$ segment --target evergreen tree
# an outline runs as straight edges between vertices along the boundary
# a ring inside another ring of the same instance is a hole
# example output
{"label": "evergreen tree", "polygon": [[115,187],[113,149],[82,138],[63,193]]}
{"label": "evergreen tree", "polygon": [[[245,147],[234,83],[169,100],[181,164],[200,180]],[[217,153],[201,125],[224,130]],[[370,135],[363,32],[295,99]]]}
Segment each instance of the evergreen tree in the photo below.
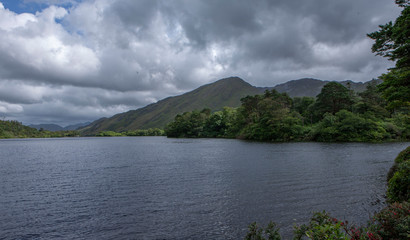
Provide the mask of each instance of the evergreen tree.
{"label": "evergreen tree", "polygon": [[380,29],[378,31],[368,34],[369,37],[375,40],[375,42],[372,47],[372,51],[381,56],[386,57],[390,60],[396,62],[395,68],[390,68],[388,72],[380,77],[384,82],[378,87],[383,93],[384,98],[387,100],[389,108],[396,110],[408,111],[410,107],[410,5],[409,0],[396,0],[396,4],[403,8],[401,14],[394,23],[390,22],[384,25],[379,25]]}

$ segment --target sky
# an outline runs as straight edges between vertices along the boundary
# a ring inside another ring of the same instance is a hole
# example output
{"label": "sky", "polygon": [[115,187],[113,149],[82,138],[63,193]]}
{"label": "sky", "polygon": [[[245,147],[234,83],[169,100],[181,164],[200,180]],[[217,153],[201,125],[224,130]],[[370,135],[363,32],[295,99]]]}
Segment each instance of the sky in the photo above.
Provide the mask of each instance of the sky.
{"label": "sky", "polygon": [[237,76],[257,87],[270,87],[292,80],[303,78],[313,78],[325,80],[365,82],[378,77],[395,64],[371,52],[372,41],[365,34],[378,30],[378,26],[394,20],[399,16],[401,9],[394,4],[394,0],[254,0],[46,0],[0,0],[0,119],[15,120],[28,124],[53,123],[64,126],[94,120],[141,107],[170,96],[178,95],[222,78]]}

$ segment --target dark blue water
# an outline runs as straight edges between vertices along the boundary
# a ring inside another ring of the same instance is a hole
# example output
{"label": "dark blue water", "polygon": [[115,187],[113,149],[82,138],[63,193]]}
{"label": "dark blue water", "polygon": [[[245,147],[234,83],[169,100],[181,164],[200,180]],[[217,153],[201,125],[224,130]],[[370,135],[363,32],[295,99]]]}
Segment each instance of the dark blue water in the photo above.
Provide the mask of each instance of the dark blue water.
{"label": "dark blue water", "polygon": [[373,212],[383,207],[386,174],[397,154],[406,147],[409,143],[367,144],[356,143],[348,144],[299,143],[272,144],[218,139],[169,139],[161,137],[79,138],[55,139],[0,140],[0,239],[243,239],[248,225],[254,221],[265,224],[271,220],[277,222],[286,238],[290,238],[293,224],[306,222],[314,211],[325,210],[337,217],[363,224]]}

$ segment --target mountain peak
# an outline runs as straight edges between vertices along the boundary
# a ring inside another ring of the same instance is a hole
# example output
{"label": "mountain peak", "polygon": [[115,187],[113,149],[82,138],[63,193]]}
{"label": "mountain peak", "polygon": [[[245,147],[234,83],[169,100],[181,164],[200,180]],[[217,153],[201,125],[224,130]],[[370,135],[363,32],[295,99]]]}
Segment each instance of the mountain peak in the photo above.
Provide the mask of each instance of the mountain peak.
{"label": "mountain peak", "polygon": [[204,85],[194,90],[178,96],[169,97],[139,109],[118,114],[106,119],[94,122],[90,125],[83,129],[83,133],[87,135],[92,135],[101,131],[110,130],[119,132],[123,131],[132,130],[152,128],[162,128],[173,119],[178,114],[195,110],[201,110],[204,108],[209,108],[215,111],[221,110],[225,107],[239,107],[241,103],[240,99],[248,95],[263,94],[263,89],[255,87],[238,77],[228,77],[209,84]]}
{"label": "mountain peak", "polygon": [[253,86],[239,77],[234,76],[232,77],[224,78],[208,84],[204,86],[210,85],[217,86],[227,85],[232,86],[232,85],[235,86],[241,85],[246,86]]}

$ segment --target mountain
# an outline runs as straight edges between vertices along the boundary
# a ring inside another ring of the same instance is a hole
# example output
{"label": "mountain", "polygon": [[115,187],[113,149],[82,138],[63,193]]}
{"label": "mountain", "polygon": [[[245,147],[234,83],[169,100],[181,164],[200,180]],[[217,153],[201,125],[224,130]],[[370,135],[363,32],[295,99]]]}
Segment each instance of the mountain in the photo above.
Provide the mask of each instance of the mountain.
{"label": "mountain", "polygon": [[[292,97],[301,97],[305,96],[314,97],[318,95],[321,91],[322,87],[332,81],[326,81],[308,78],[302,79],[289,81],[285,83],[277,85],[273,88],[280,92],[284,92],[288,93]],[[360,82],[353,82],[349,80],[338,82],[346,87],[351,89],[357,92],[361,92],[365,90],[369,82],[364,83]],[[377,85],[383,81],[381,80],[372,80],[370,82],[375,81]]]}
{"label": "mountain", "polygon": [[69,125],[63,128],[63,130],[76,130],[80,128],[84,127],[91,124],[91,122],[86,122],[84,123],[79,123],[71,125]]}
{"label": "mountain", "polygon": [[34,128],[38,130],[43,129],[43,130],[54,131],[62,131],[63,129],[64,128],[56,124],[38,124],[34,125],[32,124],[27,126],[30,126],[28,127]]}
{"label": "mountain", "polygon": [[[265,88],[255,87],[237,77],[229,77],[200,87],[190,92],[177,96],[169,97],[139,109],[117,114],[109,118],[102,118],[81,129],[83,135],[94,135],[100,132],[109,130],[118,132],[132,130],[154,128],[162,128],[168,123],[172,121],[176,115],[193,110],[201,110],[204,108],[209,108],[214,111],[221,110],[224,106],[232,107],[236,107],[240,106],[240,99],[248,95],[262,94],[264,91],[273,88]],[[319,94],[323,86],[331,81],[325,81],[314,79],[305,78],[305,79],[294,80],[272,87],[279,92],[287,92],[291,97],[304,96],[309,96],[314,97]],[[357,83],[350,81],[343,81],[342,84],[356,91],[364,91],[368,82],[364,83]]]}
{"label": "mountain", "polygon": [[72,130],[76,130],[79,128],[84,127],[92,123],[90,122],[84,122],[86,123],[81,123],[65,126],[67,127],[61,127],[60,125],[54,124],[39,124],[33,125],[35,124],[27,125],[32,128],[36,128],[37,130],[44,129],[42,130],[55,131],[59,131]]}
{"label": "mountain", "polygon": [[121,131],[142,129],[155,128],[162,128],[168,123],[173,120],[176,115],[185,112],[195,110],[201,110],[204,108],[209,108],[215,111],[223,109],[224,106],[232,107],[236,107],[240,106],[240,99],[248,95],[254,95],[263,93],[266,88],[261,88],[255,87],[237,77],[231,77],[216,81],[216,82],[202,86],[190,92],[177,96],[166,98],[142,108],[115,115],[109,118],[103,118],[96,121],[82,129],[83,135],[92,135],[101,131],[110,130],[119,132]]}

